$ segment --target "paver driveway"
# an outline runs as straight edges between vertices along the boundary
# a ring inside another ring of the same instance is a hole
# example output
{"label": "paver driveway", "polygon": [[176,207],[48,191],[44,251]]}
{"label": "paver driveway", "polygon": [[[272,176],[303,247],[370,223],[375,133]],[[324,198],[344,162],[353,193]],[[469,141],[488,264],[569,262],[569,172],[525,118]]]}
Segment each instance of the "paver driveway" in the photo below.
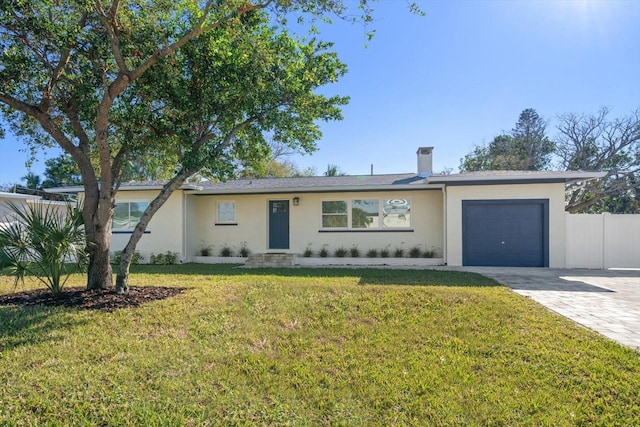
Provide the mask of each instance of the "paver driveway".
{"label": "paver driveway", "polygon": [[640,349],[640,270],[568,270],[537,268],[475,267],[464,267],[457,270],[476,272],[495,279],[520,294],[531,298],[550,309],[613,340],[635,349]]}

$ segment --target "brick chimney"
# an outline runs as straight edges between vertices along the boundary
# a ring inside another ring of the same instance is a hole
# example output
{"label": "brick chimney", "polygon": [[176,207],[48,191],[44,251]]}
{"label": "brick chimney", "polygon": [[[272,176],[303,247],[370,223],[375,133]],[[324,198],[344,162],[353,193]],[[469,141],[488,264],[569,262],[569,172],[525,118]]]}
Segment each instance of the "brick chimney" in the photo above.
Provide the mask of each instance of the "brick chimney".
{"label": "brick chimney", "polygon": [[432,157],[433,147],[420,147],[417,151],[417,172],[420,177],[427,177],[433,174],[432,167]]}

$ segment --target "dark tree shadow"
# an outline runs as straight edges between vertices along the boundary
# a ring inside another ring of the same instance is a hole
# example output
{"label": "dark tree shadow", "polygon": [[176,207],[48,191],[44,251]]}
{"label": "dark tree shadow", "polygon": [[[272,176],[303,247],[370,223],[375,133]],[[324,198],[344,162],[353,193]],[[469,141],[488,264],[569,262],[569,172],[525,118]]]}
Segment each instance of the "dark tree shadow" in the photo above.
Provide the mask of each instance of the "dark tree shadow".
{"label": "dark tree shadow", "polygon": [[64,316],[55,315],[50,307],[26,307],[9,305],[11,306],[0,306],[0,352],[25,345],[31,345],[57,341],[62,338],[56,336],[55,332],[60,330],[72,328],[86,323],[86,320],[81,320],[76,316]]}

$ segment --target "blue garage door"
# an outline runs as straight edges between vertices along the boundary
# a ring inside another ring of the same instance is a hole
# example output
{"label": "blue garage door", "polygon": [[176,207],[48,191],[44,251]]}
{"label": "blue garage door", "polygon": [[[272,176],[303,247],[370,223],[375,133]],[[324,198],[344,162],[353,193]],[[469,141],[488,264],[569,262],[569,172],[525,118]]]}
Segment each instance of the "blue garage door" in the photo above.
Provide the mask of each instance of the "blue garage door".
{"label": "blue garage door", "polygon": [[475,200],[462,202],[463,242],[463,265],[470,266],[510,266],[533,267],[548,267],[549,259],[549,228],[548,199],[534,199],[532,200]]}

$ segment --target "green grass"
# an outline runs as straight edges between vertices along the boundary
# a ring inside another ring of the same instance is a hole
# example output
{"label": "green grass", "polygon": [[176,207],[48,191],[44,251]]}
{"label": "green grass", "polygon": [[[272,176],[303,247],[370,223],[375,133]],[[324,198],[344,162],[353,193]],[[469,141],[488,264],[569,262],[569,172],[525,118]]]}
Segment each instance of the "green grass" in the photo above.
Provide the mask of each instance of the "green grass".
{"label": "green grass", "polygon": [[[550,425],[637,425],[640,419],[640,355],[574,324],[480,275],[452,272],[346,269],[244,270],[226,266],[179,265],[132,267],[133,286],[159,285],[188,287],[188,291],[176,297],[110,313],[54,308],[0,307],[0,425],[113,425],[176,426],[189,425]],[[14,291],[12,279],[0,276],[0,294]],[[72,285],[83,285],[84,277],[74,275]]]}

